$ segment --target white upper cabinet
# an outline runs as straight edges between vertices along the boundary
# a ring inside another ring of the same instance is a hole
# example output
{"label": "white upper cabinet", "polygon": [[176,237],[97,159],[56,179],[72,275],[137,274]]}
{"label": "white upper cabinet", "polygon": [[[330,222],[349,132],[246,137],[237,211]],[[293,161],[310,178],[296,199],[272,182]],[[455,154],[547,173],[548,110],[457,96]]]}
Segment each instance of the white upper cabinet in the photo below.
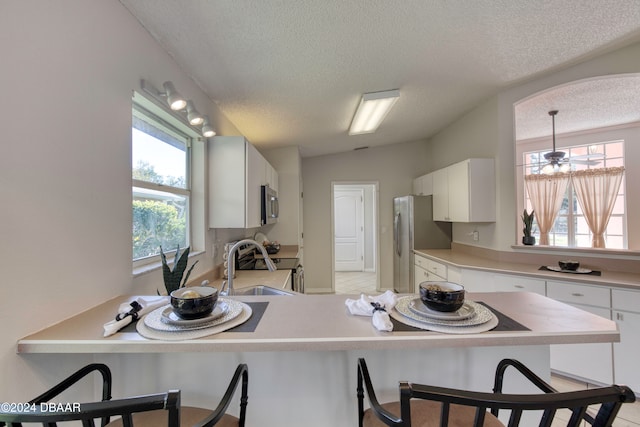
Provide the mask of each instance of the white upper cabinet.
{"label": "white upper cabinet", "polygon": [[445,168],[436,171],[432,173],[433,179],[433,219],[439,221],[450,221],[449,208],[449,189],[448,170]]}
{"label": "white upper cabinet", "polygon": [[253,228],[261,226],[261,185],[268,185],[277,189],[278,176],[276,171],[264,158],[257,149],[242,136],[221,136],[212,138],[209,144],[209,228]]}
{"label": "white upper cabinet", "polygon": [[278,174],[274,167],[265,160],[265,179],[266,185],[275,190],[278,191]]}
{"label": "white upper cabinet", "polygon": [[454,222],[495,222],[495,175],[493,159],[468,159],[443,169],[433,172],[433,212],[434,220]]}
{"label": "white upper cabinet", "polygon": [[430,172],[430,174],[423,175],[414,179],[413,184],[413,189],[412,194],[417,195],[423,195],[425,196],[433,194],[433,176]]}

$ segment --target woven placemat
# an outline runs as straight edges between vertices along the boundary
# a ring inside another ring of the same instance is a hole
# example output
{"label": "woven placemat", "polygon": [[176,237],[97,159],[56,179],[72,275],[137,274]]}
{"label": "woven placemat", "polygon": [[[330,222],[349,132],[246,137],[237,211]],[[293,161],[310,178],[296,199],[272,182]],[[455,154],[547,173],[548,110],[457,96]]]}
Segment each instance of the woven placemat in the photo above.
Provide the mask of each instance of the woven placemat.
{"label": "woven placemat", "polygon": [[[230,332],[254,332],[258,325],[269,303],[267,302],[245,302],[252,310],[252,316],[245,322],[228,330]],[[137,322],[133,322],[120,330],[120,332],[137,332],[136,327]]]}
{"label": "woven placemat", "polygon": [[[479,304],[481,304],[493,312],[498,319],[498,325],[491,331],[530,331],[530,329],[511,318],[498,311],[481,301],[475,301]],[[424,332],[424,330],[400,322],[391,317],[391,320],[394,326],[393,331],[417,331]]]}

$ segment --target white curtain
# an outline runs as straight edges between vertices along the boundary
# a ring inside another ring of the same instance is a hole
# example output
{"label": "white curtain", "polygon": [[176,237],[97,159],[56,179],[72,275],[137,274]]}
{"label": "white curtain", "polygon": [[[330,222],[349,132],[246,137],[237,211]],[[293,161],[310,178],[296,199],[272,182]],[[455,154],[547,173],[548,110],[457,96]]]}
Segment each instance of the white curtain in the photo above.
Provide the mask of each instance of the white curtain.
{"label": "white curtain", "polygon": [[624,171],[624,167],[612,167],[610,168],[604,168],[576,171],[572,173],[572,179],[573,187],[587,223],[593,235],[592,240],[592,248],[605,248],[604,232],[605,232],[613,209],[622,179]]}
{"label": "white curtain", "polygon": [[570,179],[569,173],[556,173],[551,175],[538,174],[526,175],[525,180],[526,187],[533,208],[540,233],[540,245],[549,245],[549,233],[552,228],[559,210]]}

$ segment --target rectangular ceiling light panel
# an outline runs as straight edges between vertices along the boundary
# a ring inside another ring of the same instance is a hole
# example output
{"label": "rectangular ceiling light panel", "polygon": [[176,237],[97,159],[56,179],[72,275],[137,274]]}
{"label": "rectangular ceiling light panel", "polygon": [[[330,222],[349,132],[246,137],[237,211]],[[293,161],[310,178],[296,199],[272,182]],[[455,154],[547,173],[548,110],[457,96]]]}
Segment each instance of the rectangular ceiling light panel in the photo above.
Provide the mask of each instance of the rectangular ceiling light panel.
{"label": "rectangular ceiling light panel", "polygon": [[399,90],[390,90],[381,92],[365,93],[362,97],[351,124],[349,131],[349,135],[363,134],[375,132],[390,110],[399,98]]}

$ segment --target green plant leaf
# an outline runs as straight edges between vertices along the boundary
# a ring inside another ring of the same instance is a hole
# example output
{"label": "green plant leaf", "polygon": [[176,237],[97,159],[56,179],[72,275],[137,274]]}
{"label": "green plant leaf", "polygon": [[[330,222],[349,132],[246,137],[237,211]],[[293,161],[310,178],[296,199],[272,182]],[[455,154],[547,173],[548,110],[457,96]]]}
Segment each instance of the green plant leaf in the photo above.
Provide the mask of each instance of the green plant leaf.
{"label": "green plant leaf", "polygon": [[192,271],[195,266],[198,262],[198,260],[196,260],[192,265],[187,272],[187,273],[183,281],[181,286],[183,287],[185,286]]}
{"label": "green plant leaf", "polygon": [[188,247],[180,254],[180,248],[178,245],[174,259],[173,270],[168,266],[165,255],[160,246],[161,257],[162,261],[163,277],[165,288],[168,294],[184,286],[191,271],[197,262],[197,261],[192,265],[184,281],[182,279],[188,263],[188,256],[190,251],[190,247]]}

